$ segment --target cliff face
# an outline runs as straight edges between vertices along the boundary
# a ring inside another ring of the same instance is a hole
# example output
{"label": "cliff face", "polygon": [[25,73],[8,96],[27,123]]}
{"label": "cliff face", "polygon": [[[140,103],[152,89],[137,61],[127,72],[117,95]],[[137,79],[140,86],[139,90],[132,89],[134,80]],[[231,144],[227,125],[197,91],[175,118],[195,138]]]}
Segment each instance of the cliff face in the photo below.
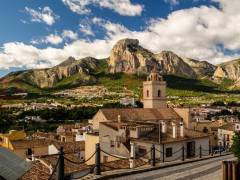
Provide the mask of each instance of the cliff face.
{"label": "cliff face", "polygon": [[58,65],[52,68],[46,69],[41,69],[31,70],[25,71],[21,73],[17,72],[18,73],[12,73],[7,76],[0,81],[0,82],[4,83],[8,83],[14,81],[25,81],[29,84],[35,85],[41,88],[50,88],[54,86],[54,84],[64,79],[65,78],[78,74],[84,78],[88,76],[90,76],[90,72],[97,68],[99,61],[95,59],[90,57],[81,59],[82,60],[75,60],[74,58],[70,57],[65,61]]}
{"label": "cliff face", "polygon": [[196,74],[188,64],[184,62],[181,58],[172,52],[168,51],[163,51],[159,54],[155,54],[145,49],[139,45],[139,41],[135,39],[124,39],[119,41],[118,41],[112,50],[109,62],[110,72],[116,72],[135,73],[139,71],[144,72],[148,72],[155,66],[157,66],[159,70],[162,74],[174,74],[183,75],[188,77],[195,78]]}
{"label": "cliff face", "polygon": [[162,51],[161,53],[157,54],[154,56],[157,61],[159,64],[160,68],[162,72],[162,74],[168,74],[183,75],[192,78],[196,78],[196,74],[190,66],[181,59],[183,58],[181,58],[174,53],[169,51]]}
{"label": "cliff face", "polygon": [[231,61],[230,61],[226,63],[223,63],[219,65],[218,66],[215,72],[214,71],[213,77],[215,80],[216,81],[220,81],[224,79],[228,79],[233,81],[233,87],[240,87],[240,59],[235,60]]}
{"label": "cliff face", "polygon": [[198,76],[212,76],[217,67],[211,64],[206,61],[198,61],[193,59],[187,58],[183,58],[184,62],[188,64],[194,71]]}
{"label": "cliff face", "polygon": [[238,80],[240,77],[240,59],[236,59],[238,60],[228,61],[230,62],[220,64],[217,69],[214,73],[214,77],[221,78],[226,78],[234,80]]}
{"label": "cliff face", "polygon": [[153,58],[153,53],[139,46],[139,41],[136,39],[123,39],[119,41],[118,41],[111,51],[111,54],[109,60],[109,64],[110,72],[115,73],[115,72],[136,73],[137,71],[141,71],[148,72],[150,67],[158,64],[156,62]]}

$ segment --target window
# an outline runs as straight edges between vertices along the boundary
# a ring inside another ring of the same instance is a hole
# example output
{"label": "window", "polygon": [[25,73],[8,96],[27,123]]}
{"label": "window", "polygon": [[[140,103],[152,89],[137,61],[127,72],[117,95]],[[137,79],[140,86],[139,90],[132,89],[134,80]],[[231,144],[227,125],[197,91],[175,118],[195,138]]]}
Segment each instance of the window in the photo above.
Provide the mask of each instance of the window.
{"label": "window", "polygon": [[147,97],[149,97],[149,90],[147,90]]}
{"label": "window", "polygon": [[166,157],[172,157],[172,148],[166,148]]}
{"label": "window", "polygon": [[117,148],[120,148],[120,142],[117,142]]}
{"label": "window", "polygon": [[158,91],[158,97],[162,96],[161,95],[161,91],[159,89]]}
{"label": "window", "polygon": [[204,127],[203,130],[204,133],[208,133],[208,128],[206,127]]}
{"label": "window", "polygon": [[32,155],[32,149],[30,148],[28,148],[26,154],[28,155]]}
{"label": "window", "polygon": [[110,142],[110,146],[113,147],[114,147],[114,141],[112,139]]}
{"label": "window", "polygon": [[64,137],[62,137],[62,142],[66,142],[66,138]]}

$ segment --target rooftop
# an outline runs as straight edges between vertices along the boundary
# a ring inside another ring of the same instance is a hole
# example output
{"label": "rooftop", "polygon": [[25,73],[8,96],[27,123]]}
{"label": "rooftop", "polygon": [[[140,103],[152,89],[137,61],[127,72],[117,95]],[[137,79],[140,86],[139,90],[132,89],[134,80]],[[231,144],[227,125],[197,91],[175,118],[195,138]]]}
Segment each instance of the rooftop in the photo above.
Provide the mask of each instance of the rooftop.
{"label": "rooftop", "polygon": [[36,162],[33,162],[32,166],[23,176],[18,179],[21,180],[46,180],[48,179],[50,175],[50,171],[49,168],[48,168],[39,161],[34,161]]}
{"label": "rooftop", "polygon": [[235,124],[233,123],[228,123],[220,127],[218,128],[221,129],[222,129],[230,131],[235,131]]}
{"label": "rooftop", "polygon": [[52,144],[55,145],[58,150],[60,150],[60,147],[63,147],[64,152],[67,153],[72,153],[85,150],[85,142],[83,141],[67,142],[53,141]]}
{"label": "rooftop", "polygon": [[182,120],[182,118],[171,108],[128,108],[124,109],[101,109],[100,111],[103,113],[107,120],[116,121],[117,121],[119,114],[120,116],[122,121],[132,121],[136,122],[138,121],[142,121],[149,122],[147,121],[153,122],[151,121],[168,120],[170,121],[175,120]]}
{"label": "rooftop", "polygon": [[[85,164],[74,164],[66,160],[64,162],[65,167],[64,172],[65,170],[65,174],[70,173],[77,172],[82,170],[90,168],[89,167],[89,166]],[[39,159],[43,160],[47,165],[51,165],[52,167],[56,167],[55,166],[57,162],[58,156],[56,155],[52,156],[45,156],[44,158],[44,156]],[[65,154],[64,157],[66,157],[66,158],[71,160],[72,161],[80,163],[81,162],[77,155],[72,153],[70,154]]]}
{"label": "rooftop", "polygon": [[39,147],[48,146],[51,142],[50,140],[42,139],[35,139],[31,140],[19,140],[13,141],[11,142],[14,149],[22,149],[32,147]]}
{"label": "rooftop", "polygon": [[[181,137],[178,132],[178,136],[175,138],[172,137],[172,131],[167,130],[169,131],[166,133],[161,133],[160,138],[160,142],[161,144],[165,144],[175,142],[189,140],[193,139],[204,138],[208,137],[210,136],[206,133],[201,132],[188,129],[184,129],[184,137]],[[134,141],[139,141],[153,143],[158,143],[159,141],[159,135],[158,131],[159,130],[155,131],[146,136],[142,137],[138,139],[131,139]]]}
{"label": "rooftop", "polygon": [[[206,133],[201,132],[193,130],[187,129],[185,127],[184,132],[184,137],[180,137],[180,131],[178,127],[177,138],[173,138],[172,135],[172,126],[170,125],[168,125],[167,129],[167,133],[161,133],[160,138],[161,138],[160,141],[162,143],[169,143],[173,142],[186,140],[191,139],[201,138],[208,137],[208,134]],[[139,123],[129,122],[125,123],[111,122],[101,122],[101,124],[102,124],[117,131],[118,131],[119,127],[126,126],[129,128],[132,127],[152,127],[151,125],[143,123]],[[154,143],[159,142],[159,133],[158,126],[155,125],[155,126],[154,130],[150,131],[147,135],[141,136],[138,138],[131,138],[131,140],[136,141],[141,141],[156,142]]]}

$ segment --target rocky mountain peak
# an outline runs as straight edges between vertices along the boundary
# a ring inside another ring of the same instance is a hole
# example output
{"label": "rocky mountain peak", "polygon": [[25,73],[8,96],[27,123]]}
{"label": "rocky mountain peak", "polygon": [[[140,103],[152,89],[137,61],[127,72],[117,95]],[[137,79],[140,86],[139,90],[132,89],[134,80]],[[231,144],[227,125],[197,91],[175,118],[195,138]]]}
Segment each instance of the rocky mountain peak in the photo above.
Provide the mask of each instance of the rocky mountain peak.
{"label": "rocky mountain peak", "polygon": [[196,73],[193,70],[188,64],[183,61],[183,59],[171,51],[161,51],[163,52],[154,55],[155,58],[159,64],[160,68],[161,69],[163,74],[174,74],[183,75],[188,77],[195,78],[196,77]]}
{"label": "rocky mountain peak", "polygon": [[164,50],[160,53],[159,53],[155,55],[160,57],[161,55],[162,59],[177,59],[180,57],[178,55],[171,51]]}
{"label": "rocky mountain peak", "polygon": [[134,73],[138,71],[149,71],[149,66],[154,66],[155,63],[152,61],[152,57],[153,53],[145,49],[139,45],[139,41],[136,39],[122,39],[116,43],[113,48],[109,59],[109,64],[110,72],[114,73],[117,72]]}
{"label": "rocky mountain peak", "polygon": [[130,47],[135,47],[139,46],[139,40],[137,39],[131,39],[125,38],[127,39],[122,39],[117,42],[114,46],[112,50],[114,51],[115,50],[122,49],[120,50],[125,50]]}
{"label": "rocky mountain peak", "polygon": [[213,77],[215,78],[219,78],[223,79],[224,78],[231,79],[235,81],[238,81],[240,78],[240,59],[235,60],[231,61],[224,63],[223,63],[219,65],[218,66],[215,72],[214,73]]}
{"label": "rocky mountain peak", "polygon": [[192,67],[192,68],[198,76],[212,76],[212,75],[216,69],[216,66],[213,65],[206,61],[199,61],[189,58],[182,58],[184,62],[188,64],[188,65]]}
{"label": "rocky mountain peak", "polygon": [[67,66],[72,64],[77,61],[76,60],[75,58],[70,56],[70,57],[58,65],[59,66]]}

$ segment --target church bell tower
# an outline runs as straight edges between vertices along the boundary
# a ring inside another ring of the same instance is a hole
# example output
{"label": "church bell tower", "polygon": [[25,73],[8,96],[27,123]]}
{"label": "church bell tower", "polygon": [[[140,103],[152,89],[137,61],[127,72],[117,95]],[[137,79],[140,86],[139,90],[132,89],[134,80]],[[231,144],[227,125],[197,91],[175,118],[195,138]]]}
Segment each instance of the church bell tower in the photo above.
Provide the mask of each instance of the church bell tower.
{"label": "church bell tower", "polygon": [[162,76],[159,75],[155,66],[154,68],[150,74],[147,78],[147,81],[144,81],[143,84],[143,102],[144,108],[165,108],[167,107],[166,102],[166,82],[164,81],[163,80]]}

